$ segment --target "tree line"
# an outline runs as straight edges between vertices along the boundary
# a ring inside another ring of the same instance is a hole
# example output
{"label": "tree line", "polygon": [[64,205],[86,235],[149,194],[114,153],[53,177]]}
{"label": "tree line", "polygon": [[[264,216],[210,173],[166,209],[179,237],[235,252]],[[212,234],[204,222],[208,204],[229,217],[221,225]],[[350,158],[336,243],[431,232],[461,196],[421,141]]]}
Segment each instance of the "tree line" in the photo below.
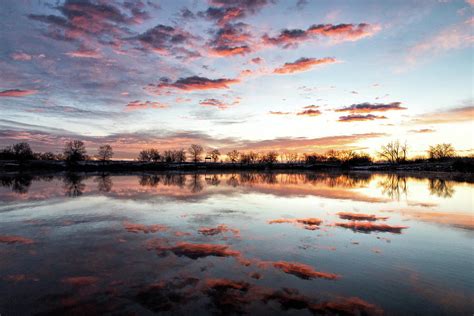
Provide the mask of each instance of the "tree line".
{"label": "tree line", "polygon": [[[249,151],[244,153],[233,149],[225,154],[227,162],[245,164],[273,164],[278,162],[314,164],[319,163],[333,163],[355,165],[361,165],[373,163],[373,159],[368,153],[349,150],[329,150],[323,154],[315,153],[307,153],[302,155],[290,152],[280,153],[276,151],[260,152]],[[79,140],[73,140],[65,143],[63,151],[57,154],[50,152],[34,152],[28,143],[22,142],[0,149],[0,160],[15,160],[20,162],[30,160],[59,160],[71,163],[87,160],[96,160],[105,163],[113,158],[114,152],[111,145],[106,144],[99,147],[96,154],[92,156],[88,155],[84,142]],[[219,149],[212,149],[206,152],[202,146],[197,144],[192,144],[187,150],[183,149],[166,150],[162,152],[155,148],[142,149],[135,160],[143,162],[183,163],[187,161],[196,163],[209,160],[215,163],[223,161]],[[377,154],[377,158],[392,164],[408,162],[408,144],[397,141],[392,141],[381,147]],[[457,157],[456,151],[451,144],[444,143],[430,146],[427,152],[427,156],[411,159],[411,161],[428,159],[433,160],[442,160]]]}

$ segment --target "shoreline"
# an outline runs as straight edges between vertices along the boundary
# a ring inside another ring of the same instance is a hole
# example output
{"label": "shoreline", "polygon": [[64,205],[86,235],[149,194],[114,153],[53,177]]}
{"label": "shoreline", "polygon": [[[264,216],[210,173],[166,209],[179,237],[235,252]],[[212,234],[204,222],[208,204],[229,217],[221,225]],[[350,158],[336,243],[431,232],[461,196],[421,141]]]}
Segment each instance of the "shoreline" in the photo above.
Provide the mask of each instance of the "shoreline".
{"label": "shoreline", "polygon": [[277,171],[372,171],[396,171],[421,172],[474,173],[474,160],[469,158],[458,158],[445,161],[434,161],[410,162],[398,164],[376,163],[361,165],[349,165],[341,163],[325,162],[312,164],[298,163],[255,163],[251,164],[214,162],[200,162],[196,163],[192,162],[176,163],[154,162],[123,161],[117,160],[104,162],[94,161],[81,161],[73,165],[68,164],[64,161],[31,160],[31,161],[20,162],[8,160],[0,161],[0,172],[44,171],[48,171],[111,172],[131,172],[162,171]]}

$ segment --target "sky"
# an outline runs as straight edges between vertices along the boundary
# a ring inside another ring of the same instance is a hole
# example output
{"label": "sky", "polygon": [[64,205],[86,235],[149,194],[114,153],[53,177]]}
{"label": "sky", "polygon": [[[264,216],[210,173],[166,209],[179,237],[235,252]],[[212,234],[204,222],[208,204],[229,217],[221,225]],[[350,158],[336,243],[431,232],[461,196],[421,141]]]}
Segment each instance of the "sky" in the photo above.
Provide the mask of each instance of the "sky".
{"label": "sky", "polygon": [[110,144],[114,149],[116,159],[134,159],[141,149],[154,147],[160,150],[187,148],[191,144],[200,144],[206,149],[217,148],[223,153],[236,149],[240,151],[270,151],[307,153],[349,149],[375,154],[381,145],[394,140],[407,141],[410,156],[423,155],[431,144],[451,143],[461,155],[474,152],[473,55],[474,1],[358,1],[265,0],[111,1],[50,1],[0,0],[0,147],[23,141],[29,142],[35,151],[60,152],[67,140],[84,140],[89,154],[93,155],[101,144]]}

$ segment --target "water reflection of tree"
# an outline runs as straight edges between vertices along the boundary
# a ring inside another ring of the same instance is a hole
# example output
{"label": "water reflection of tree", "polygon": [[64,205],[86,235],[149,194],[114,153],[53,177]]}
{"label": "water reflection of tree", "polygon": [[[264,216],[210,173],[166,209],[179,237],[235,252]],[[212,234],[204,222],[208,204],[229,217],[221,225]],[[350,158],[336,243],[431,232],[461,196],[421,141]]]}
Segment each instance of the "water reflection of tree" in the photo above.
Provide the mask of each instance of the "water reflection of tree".
{"label": "water reflection of tree", "polygon": [[156,175],[141,175],[139,180],[139,184],[142,186],[155,187],[159,184],[161,180],[160,176]]}
{"label": "water reflection of tree", "polygon": [[197,193],[203,190],[203,185],[201,179],[201,175],[197,174],[193,174],[191,177],[191,181],[189,182],[188,187],[192,193]]}
{"label": "water reflection of tree", "polygon": [[378,186],[382,188],[382,193],[388,196],[392,199],[396,199],[399,200],[401,196],[407,196],[407,181],[406,177],[395,174],[387,174],[380,182],[379,180]]}
{"label": "water reflection of tree", "polygon": [[75,173],[68,173],[63,177],[64,188],[66,196],[72,197],[76,197],[81,196],[85,188],[85,184],[82,183],[85,177]]}
{"label": "water reflection of tree", "polygon": [[97,187],[98,191],[103,192],[110,192],[113,186],[113,183],[110,175],[108,174],[102,174],[98,176],[93,181],[97,183]]}
{"label": "water reflection of tree", "polygon": [[429,190],[431,195],[435,195],[439,197],[445,198],[449,198],[452,197],[455,192],[454,188],[452,183],[448,181],[440,179],[429,179]]}
{"label": "water reflection of tree", "polygon": [[371,181],[372,175],[368,174],[332,174],[310,173],[306,173],[305,176],[305,183],[310,183],[314,185],[319,184],[323,184],[331,187],[354,188],[361,187],[365,186]]}
{"label": "water reflection of tree", "polygon": [[277,184],[278,182],[276,175],[273,173],[261,173],[259,179],[260,177],[260,182],[262,182],[266,184]]}
{"label": "water reflection of tree", "polygon": [[237,187],[239,185],[239,181],[236,175],[234,174],[232,174],[226,182],[226,184],[233,187]]}
{"label": "water reflection of tree", "polygon": [[21,174],[20,175],[10,176],[4,176],[0,177],[0,181],[1,185],[5,187],[9,187],[13,192],[21,194],[25,194],[28,192],[29,188],[31,185],[33,178],[31,175]]}
{"label": "water reflection of tree", "polygon": [[182,188],[185,186],[186,180],[186,176],[182,174],[166,174],[163,179],[163,184],[169,186],[177,186],[181,188]]}
{"label": "water reflection of tree", "polygon": [[205,180],[208,185],[218,186],[220,184],[220,180],[218,176],[218,175],[215,174],[211,176],[207,176],[206,175]]}

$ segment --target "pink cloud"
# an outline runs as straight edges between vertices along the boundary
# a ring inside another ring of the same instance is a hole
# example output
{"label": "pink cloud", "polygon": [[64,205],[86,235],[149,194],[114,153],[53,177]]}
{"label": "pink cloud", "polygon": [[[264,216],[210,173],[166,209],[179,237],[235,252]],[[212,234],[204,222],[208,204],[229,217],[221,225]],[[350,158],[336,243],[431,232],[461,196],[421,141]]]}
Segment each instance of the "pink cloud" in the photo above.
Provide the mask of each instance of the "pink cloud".
{"label": "pink cloud", "polygon": [[39,91],[37,90],[29,90],[13,89],[9,89],[11,90],[6,90],[0,91],[0,97],[21,97],[30,95],[35,94]]}
{"label": "pink cloud", "polygon": [[282,66],[274,70],[274,73],[281,74],[286,74],[305,71],[309,70],[314,67],[320,65],[332,63],[336,63],[336,59],[331,57],[320,58],[322,59],[312,58],[300,58],[294,62],[286,63]]}

